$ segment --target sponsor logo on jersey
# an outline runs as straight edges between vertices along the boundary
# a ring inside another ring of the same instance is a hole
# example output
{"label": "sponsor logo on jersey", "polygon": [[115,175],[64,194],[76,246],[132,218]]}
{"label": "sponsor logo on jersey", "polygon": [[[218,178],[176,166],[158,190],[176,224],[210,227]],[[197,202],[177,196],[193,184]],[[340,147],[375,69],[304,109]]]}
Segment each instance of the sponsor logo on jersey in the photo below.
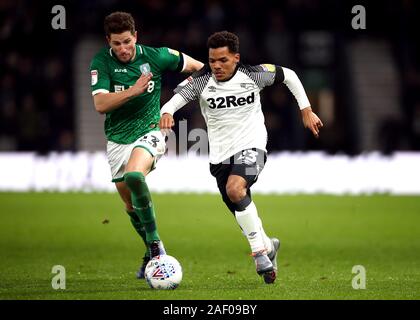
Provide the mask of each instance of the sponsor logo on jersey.
{"label": "sponsor logo on jersey", "polygon": [[151,72],[151,68],[149,64],[150,63],[146,63],[141,65],[139,66],[141,67],[139,67],[142,74],[146,75],[147,74]]}
{"label": "sponsor logo on jersey", "polygon": [[216,92],[216,87],[214,86],[209,86],[208,89],[208,91],[213,93]]}
{"label": "sponsor logo on jersey", "polygon": [[116,69],[118,68],[114,69],[114,72],[119,73],[127,73],[127,69],[126,68],[122,69]]}
{"label": "sponsor logo on jersey", "polygon": [[91,70],[91,84],[92,86],[97,84],[98,80],[98,71],[96,70]]}
{"label": "sponsor logo on jersey", "polygon": [[253,89],[256,88],[256,84],[252,83],[241,83],[240,86],[241,87],[247,90]]}
{"label": "sponsor logo on jersey", "polygon": [[124,91],[124,85],[114,85],[114,92],[119,92]]}
{"label": "sponsor logo on jersey", "polygon": [[251,238],[255,238],[255,237],[257,234],[257,232],[252,232],[247,235]]}
{"label": "sponsor logo on jersey", "polygon": [[233,96],[219,97],[215,99],[213,98],[208,98],[206,101],[208,102],[210,110],[211,109],[219,109],[235,107],[243,106],[247,104],[251,104],[254,103],[255,99],[255,94],[253,91],[250,96],[244,97],[239,97]]}

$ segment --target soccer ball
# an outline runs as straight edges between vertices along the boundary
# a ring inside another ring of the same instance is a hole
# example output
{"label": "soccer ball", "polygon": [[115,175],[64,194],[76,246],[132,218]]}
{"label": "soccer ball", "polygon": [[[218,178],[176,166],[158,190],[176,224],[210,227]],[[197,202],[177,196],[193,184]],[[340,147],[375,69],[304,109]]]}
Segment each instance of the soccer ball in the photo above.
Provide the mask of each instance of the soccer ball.
{"label": "soccer ball", "polygon": [[182,279],[183,274],[181,265],[174,257],[164,254],[166,255],[160,255],[150,260],[146,266],[145,271],[145,278],[150,287],[154,289],[174,289],[178,287]]}

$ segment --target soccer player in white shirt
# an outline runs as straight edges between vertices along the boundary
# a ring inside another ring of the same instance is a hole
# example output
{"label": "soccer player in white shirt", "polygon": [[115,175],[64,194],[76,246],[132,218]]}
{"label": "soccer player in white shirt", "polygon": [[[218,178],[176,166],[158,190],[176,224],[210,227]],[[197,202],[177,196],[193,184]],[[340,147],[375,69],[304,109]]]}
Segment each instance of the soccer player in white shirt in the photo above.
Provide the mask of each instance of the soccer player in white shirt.
{"label": "soccer player in white shirt", "polygon": [[201,111],[207,125],[210,150],[210,173],[215,177],[224,202],[235,217],[249,243],[256,266],[257,273],[263,276],[265,283],[274,283],[277,272],[277,254],[281,242],[276,238],[269,238],[265,233],[255,205],[251,197],[250,187],[255,183],[266,161],[266,151],[267,135],[260,100],[260,90],[278,81],[286,84],[295,97],[301,110],[304,126],[310,129],[315,137],[319,137],[319,130],[323,125],[317,115],[313,113],[305,91],[295,72],[287,68],[269,64],[251,66],[240,64],[239,39],[234,33],[223,31],[212,34],[208,39],[209,63],[179,85],[174,96],[162,107],[159,127],[163,130],[169,129],[174,125],[173,114],[189,102],[195,100],[199,100]]}

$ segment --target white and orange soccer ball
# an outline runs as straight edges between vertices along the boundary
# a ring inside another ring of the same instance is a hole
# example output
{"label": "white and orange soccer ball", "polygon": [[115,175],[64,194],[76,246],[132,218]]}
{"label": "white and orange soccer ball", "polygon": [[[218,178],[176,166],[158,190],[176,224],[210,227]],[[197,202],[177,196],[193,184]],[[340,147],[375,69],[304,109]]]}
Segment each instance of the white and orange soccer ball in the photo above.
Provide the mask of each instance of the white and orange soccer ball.
{"label": "white and orange soccer ball", "polygon": [[150,260],[146,266],[145,271],[145,278],[150,287],[154,289],[176,289],[179,285],[181,283],[183,274],[181,265],[174,257],[165,254],[156,257]]}

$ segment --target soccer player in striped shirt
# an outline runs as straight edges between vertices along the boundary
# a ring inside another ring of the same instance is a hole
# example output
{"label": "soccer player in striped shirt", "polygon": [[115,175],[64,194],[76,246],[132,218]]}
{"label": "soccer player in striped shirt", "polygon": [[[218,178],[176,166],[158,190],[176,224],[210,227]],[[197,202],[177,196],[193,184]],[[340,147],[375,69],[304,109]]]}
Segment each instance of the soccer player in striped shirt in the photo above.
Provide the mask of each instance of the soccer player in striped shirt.
{"label": "soccer player in striped shirt", "polygon": [[267,134],[260,101],[260,90],[277,82],[286,84],[295,97],[301,110],[304,125],[311,130],[316,138],[319,134],[319,130],[323,125],[317,115],[313,113],[305,91],[295,72],[287,68],[270,64],[251,66],[240,64],[239,39],[235,34],[224,31],[215,33],[208,38],[209,63],[178,86],[173,97],[161,109],[160,129],[168,130],[174,125],[173,114],[190,101],[199,100],[202,114],[206,122],[210,149],[210,172],[215,177],[223,200],[235,217],[237,222],[248,240],[254,259],[257,273],[263,276],[265,283],[274,283],[277,272],[277,254],[281,242],[276,238],[269,238],[264,231],[257,209],[251,197],[250,187],[255,183],[266,162],[266,152]]}

